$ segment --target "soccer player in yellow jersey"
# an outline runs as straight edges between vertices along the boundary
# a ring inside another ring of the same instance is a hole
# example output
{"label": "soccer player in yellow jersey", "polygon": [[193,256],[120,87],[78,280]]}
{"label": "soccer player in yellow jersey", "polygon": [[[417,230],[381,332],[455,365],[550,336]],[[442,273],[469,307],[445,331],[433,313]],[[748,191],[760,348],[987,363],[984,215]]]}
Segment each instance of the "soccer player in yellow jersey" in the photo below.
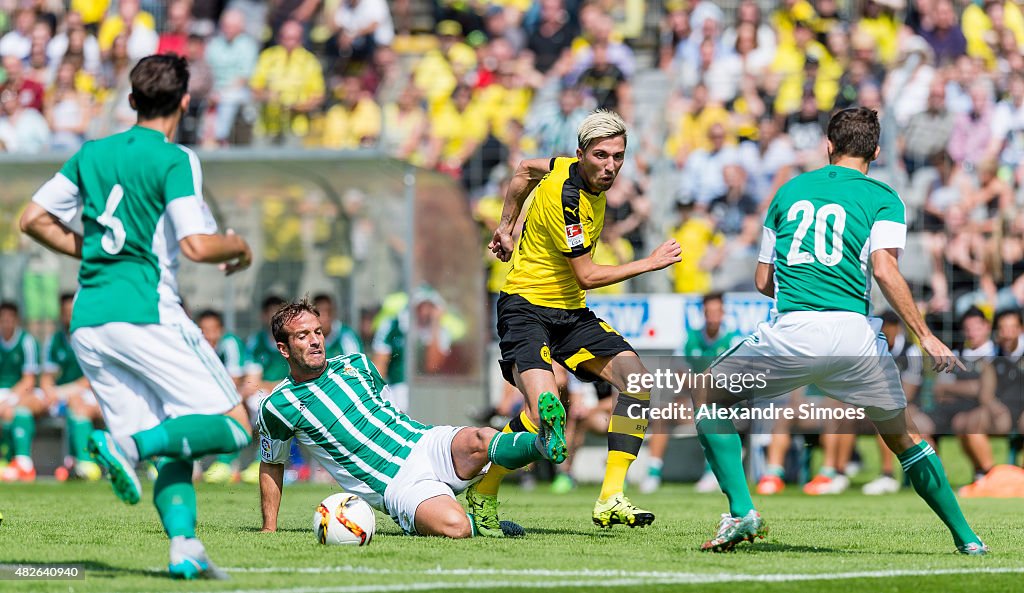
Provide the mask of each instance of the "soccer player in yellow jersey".
{"label": "soccer player in yellow jersey", "polygon": [[[674,239],[663,243],[649,257],[617,266],[598,265],[593,260],[593,251],[604,225],[605,192],[612,186],[623,164],[626,148],[626,125],[616,113],[601,110],[591,114],[579,125],[577,157],[527,160],[520,162],[506,195],[501,219],[489,247],[500,260],[513,262],[497,305],[497,328],[500,339],[501,365],[504,377],[526,394],[526,410],[504,427],[507,432],[537,432],[538,400],[544,393],[558,393],[551,361],[556,361],[585,381],[604,379],[620,391],[609,429],[609,453],[603,487],[593,512],[593,522],[602,528],[622,523],[631,527],[650,525],[655,514],[634,506],[622,493],[627,470],[639,451],[647,426],[646,414],[637,420],[635,411],[650,408],[650,392],[625,392],[628,378],[649,374],[632,347],[615,330],[586,307],[585,290],[611,285],[650,271],[662,269],[680,261],[680,247]],[[502,537],[498,516],[497,490],[508,470],[494,464],[484,478],[467,491],[467,499],[481,535]],[[514,246],[512,233],[528,196],[537,190],[527,211],[519,244]]]}

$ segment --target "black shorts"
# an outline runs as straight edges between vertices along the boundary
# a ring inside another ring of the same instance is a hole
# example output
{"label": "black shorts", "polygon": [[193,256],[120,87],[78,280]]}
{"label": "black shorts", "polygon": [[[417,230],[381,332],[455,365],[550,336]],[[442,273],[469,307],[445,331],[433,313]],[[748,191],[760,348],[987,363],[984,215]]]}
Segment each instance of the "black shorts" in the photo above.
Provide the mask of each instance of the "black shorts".
{"label": "black shorts", "polygon": [[590,359],[615,356],[620,353],[634,351],[618,332],[587,308],[573,309],[560,309],[534,305],[519,295],[501,293],[497,303],[497,326],[501,355],[500,366],[505,379],[514,386],[513,366],[520,372],[533,369],[551,370],[552,361],[556,361],[583,381],[591,382],[601,380],[579,368],[580,364]]}
{"label": "black shorts", "polygon": [[969,412],[979,407],[979,403],[978,399],[957,397],[950,400],[936,404],[928,414],[935,424],[935,435],[949,435],[956,434],[952,427],[954,417],[959,414],[965,412]]}

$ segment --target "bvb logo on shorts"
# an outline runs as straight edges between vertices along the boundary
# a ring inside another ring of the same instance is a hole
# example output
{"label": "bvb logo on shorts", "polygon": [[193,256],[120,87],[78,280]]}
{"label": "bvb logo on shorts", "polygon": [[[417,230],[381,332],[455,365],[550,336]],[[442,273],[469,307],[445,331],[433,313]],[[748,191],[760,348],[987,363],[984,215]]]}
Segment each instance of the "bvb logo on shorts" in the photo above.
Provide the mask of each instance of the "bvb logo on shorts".
{"label": "bvb logo on shorts", "polygon": [[552,363],[550,348],[545,344],[540,350],[540,355],[542,359],[545,363],[550,364]]}

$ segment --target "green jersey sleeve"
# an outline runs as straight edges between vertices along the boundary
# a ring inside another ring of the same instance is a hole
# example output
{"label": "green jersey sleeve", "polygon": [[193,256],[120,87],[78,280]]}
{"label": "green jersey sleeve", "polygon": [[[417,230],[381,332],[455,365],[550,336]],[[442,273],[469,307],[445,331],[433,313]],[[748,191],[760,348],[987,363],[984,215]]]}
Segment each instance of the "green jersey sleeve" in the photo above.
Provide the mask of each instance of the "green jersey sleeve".
{"label": "green jersey sleeve", "polygon": [[284,417],[274,404],[272,396],[267,396],[260,407],[260,412],[257,417],[257,426],[260,436],[260,457],[263,462],[275,464],[282,464],[287,461],[290,447],[290,442],[295,432],[287,423]]}
{"label": "green jersey sleeve", "polygon": [[887,192],[880,198],[878,207],[873,220],[870,232],[870,251],[872,252],[883,249],[897,249],[901,255],[906,245],[907,231],[905,213],[905,207],[901,199],[894,193]]}
{"label": "green jersey sleeve", "polygon": [[57,174],[38,189],[31,200],[67,225],[72,223],[79,213],[82,207],[82,201],[79,190],[80,182],[79,167],[78,167],[80,151],[70,158]]}

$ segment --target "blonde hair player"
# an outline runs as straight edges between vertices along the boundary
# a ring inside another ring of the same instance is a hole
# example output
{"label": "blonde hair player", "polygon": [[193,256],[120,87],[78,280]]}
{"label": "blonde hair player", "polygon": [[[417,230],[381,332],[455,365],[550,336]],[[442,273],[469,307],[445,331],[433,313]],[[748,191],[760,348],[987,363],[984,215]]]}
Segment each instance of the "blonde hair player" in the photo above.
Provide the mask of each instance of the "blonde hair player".
{"label": "blonde hair player", "polygon": [[[621,282],[649,271],[660,270],[680,261],[680,246],[673,240],[667,241],[643,259],[616,266],[596,265],[592,256],[603,227],[607,191],[614,183],[625,160],[627,133],[625,123],[615,112],[600,110],[589,115],[578,128],[578,147],[575,157],[523,160],[518,166],[505,197],[501,220],[488,247],[500,260],[513,262],[497,304],[497,324],[501,354],[500,365],[505,379],[525,393],[526,409],[503,429],[507,432],[537,432],[538,400],[558,391],[551,365],[554,360],[585,381],[606,380],[620,392],[608,430],[609,453],[602,490],[593,510],[593,522],[601,528],[621,524],[633,527],[650,525],[655,519],[654,513],[637,507],[622,493],[627,470],[638,452],[648,425],[646,418],[632,419],[625,414],[630,405],[650,408],[650,392],[623,393],[628,375],[649,373],[632,348],[617,331],[586,307],[585,291]],[[510,470],[494,464],[485,477],[467,491],[467,499],[481,535],[501,537],[497,496],[501,480]],[[518,245],[514,244],[512,234],[528,197],[536,191],[526,212]]]}

